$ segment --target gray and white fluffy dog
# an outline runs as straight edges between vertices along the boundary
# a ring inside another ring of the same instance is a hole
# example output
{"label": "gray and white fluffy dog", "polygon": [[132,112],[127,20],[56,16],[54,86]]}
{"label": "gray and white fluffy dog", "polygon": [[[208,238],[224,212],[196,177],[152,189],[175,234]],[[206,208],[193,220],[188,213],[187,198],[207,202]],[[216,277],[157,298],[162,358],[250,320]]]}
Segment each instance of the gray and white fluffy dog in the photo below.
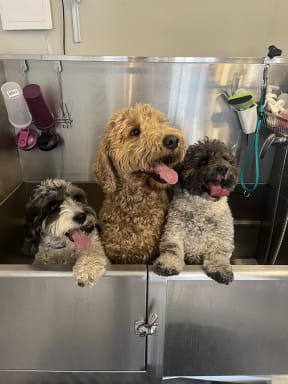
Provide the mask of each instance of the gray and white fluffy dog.
{"label": "gray and white fluffy dog", "polygon": [[44,264],[49,265],[62,264],[68,264],[73,265],[73,273],[79,286],[93,285],[100,276],[105,272],[105,268],[109,263],[106,257],[98,235],[96,214],[92,208],[88,205],[86,195],[83,190],[71,183],[61,179],[47,179],[36,187],[31,198],[26,207],[25,238],[24,242],[23,253],[28,256],[34,258],[33,264]]}
{"label": "gray and white fluffy dog", "polygon": [[237,171],[235,157],[225,144],[217,140],[206,139],[188,147],[184,160],[177,170],[179,174],[179,185],[172,200],[169,210],[166,223],[160,245],[160,256],[154,263],[154,272],[163,275],[175,275],[181,272],[185,264],[202,264],[204,270],[208,276],[220,283],[228,284],[234,279],[230,260],[234,247],[234,232],[232,215],[227,201],[230,191],[234,188],[237,177]]}

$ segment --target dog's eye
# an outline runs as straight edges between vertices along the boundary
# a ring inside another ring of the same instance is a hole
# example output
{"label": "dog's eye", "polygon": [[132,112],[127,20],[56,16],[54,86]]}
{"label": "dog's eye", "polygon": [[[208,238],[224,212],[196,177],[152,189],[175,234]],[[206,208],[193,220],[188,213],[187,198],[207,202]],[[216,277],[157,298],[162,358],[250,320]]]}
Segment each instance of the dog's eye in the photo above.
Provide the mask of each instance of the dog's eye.
{"label": "dog's eye", "polygon": [[208,158],[202,158],[204,159],[200,159],[198,165],[199,167],[206,166],[208,163]]}
{"label": "dog's eye", "polygon": [[138,126],[136,127],[135,127],[131,130],[130,135],[131,136],[139,136],[141,131],[140,132],[140,127]]}
{"label": "dog's eye", "polygon": [[225,161],[229,161],[230,160],[228,156],[223,156],[223,160]]}

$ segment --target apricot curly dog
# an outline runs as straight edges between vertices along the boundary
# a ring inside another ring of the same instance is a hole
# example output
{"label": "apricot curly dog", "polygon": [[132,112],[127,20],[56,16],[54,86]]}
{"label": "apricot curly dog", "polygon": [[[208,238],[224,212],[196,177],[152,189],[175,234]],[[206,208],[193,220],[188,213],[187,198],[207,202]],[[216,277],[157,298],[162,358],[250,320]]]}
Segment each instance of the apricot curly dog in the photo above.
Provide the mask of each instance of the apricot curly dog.
{"label": "apricot curly dog", "polygon": [[136,104],[135,107],[126,108],[116,112],[108,123],[102,140],[94,167],[97,182],[101,185],[105,195],[103,204],[99,214],[99,218],[101,230],[101,238],[106,254],[112,263],[118,264],[129,263],[149,263],[157,257],[159,241],[164,221],[168,208],[168,199],[166,190],[169,185],[176,184],[178,180],[178,174],[171,168],[183,159],[185,152],[184,138],[180,130],[170,127],[164,115],[149,104]]}

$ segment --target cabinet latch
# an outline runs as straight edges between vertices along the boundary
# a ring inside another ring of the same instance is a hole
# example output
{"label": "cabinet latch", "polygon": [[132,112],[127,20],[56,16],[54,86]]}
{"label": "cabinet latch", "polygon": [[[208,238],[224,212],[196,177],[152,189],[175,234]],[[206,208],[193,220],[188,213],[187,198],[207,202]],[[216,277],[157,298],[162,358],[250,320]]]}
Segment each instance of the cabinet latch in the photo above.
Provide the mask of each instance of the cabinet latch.
{"label": "cabinet latch", "polygon": [[159,327],[158,316],[156,313],[152,313],[147,323],[144,319],[136,320],[135,321],[134,328],[135,334],[141,337],[145,337],[149,335],[156,335]]}

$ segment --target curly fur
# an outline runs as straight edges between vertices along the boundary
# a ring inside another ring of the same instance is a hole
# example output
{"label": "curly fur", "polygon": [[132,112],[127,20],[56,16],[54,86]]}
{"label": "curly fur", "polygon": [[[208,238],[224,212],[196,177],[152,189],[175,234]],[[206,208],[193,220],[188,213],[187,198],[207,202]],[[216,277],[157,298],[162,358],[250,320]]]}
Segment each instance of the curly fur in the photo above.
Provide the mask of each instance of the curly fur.
{"label": "curly fur", "polygon": [[[234,279],[230,260],[234,247],[234,238],[233,219],[227,201],[227,196],[222,196],[221,193],[228,195],[235,185],[237,176],[237,172],[234,156],[224,143],[217,140],[210,141],[207,137],[204,141],[188,147],[183,163],[178,167],[180,187],[175,193],[167,217],[167,221],[160,245],[160,255],[154,264],[154,272],[163,275],[173,275],[181,272],[185,264],[202,264],[206,274],[219,283],[228,284]],[[216,188],[220,196],[212,196]]]}
{"label": "curly fur", "polygon": [[[107,257],[114,263],[146,263],[152,261],[158,253],[159,240],[168,208],[168,200],[166,192],[168,184],[157,178],[153,170],[153,166],[160,161],[171,167],[183,160],[185,152],[184,139],[182,134],[179,130],[170,127],[164,115],[149,104],[137,104],[132,108],[126,108],[115,113],[108,123],[101,142],[94,167],[97,182],[100,184],[105,194],[103,205],[99,215],[101,230],[101,238]],[[173,148],[168,148],[163,144],[166,137],[172,137],[177,140],[177,146]]]}
{"label": "curly fur", "polygon": [[[106,265],[109,263],[105,255],[96,226],[96,215],[94,211],[87,203],[87,198],[83,190],[67,181],[59,179],[47,179],[37,186],[26,208],[26,217],[25,230],[26,234],[24,242],[23,253],[28,256],[34,258],[34,264],[69,264],[73,265],[73,272],[77,282],[80,286],[92,285],[96,282],[97,278],[104,274]],[[90,246],[87,250],[79,251],[76,247],[71,234],[75,231],[84,234],[90,241]]]}

